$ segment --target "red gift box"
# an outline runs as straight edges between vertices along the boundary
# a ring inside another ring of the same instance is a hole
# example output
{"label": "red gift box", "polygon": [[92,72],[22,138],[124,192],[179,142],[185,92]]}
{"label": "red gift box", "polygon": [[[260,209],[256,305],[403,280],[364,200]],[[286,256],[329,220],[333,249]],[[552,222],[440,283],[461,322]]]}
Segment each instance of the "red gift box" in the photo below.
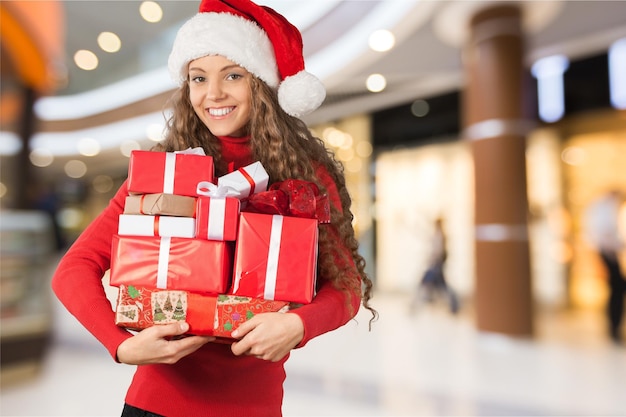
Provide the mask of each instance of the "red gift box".
{"label": "red gift box", "polygon": [[185,196],[196,196],[196,189],[198,182],[203,181],[213,182],[214,178],[213,157],[197,154],[164,152],[142,151],[137,150],[131,152],[128,174],[128,191],[132,194],[151,194],[156,193],[173,194]]}
{"label": "red gift box", "polygon": [[116,306],[116,325],[135,330],[145,329],[154,325],[185,321],[190,325],[189,334],[206,335],[229,339],[232,331],[257,314],[268,312],[282,312],[287,311],[289,307],[288,303],[284,302],[225,295],[214,296],[198,294],[186,291],[158,290],[141,287],[121,285]]}
{"label": "red gift box", "polygon": [[318,236],[318,220],[310,219],[242,212],[240,216],[240,221],[235,253],[235,269],[231,293],[237,295],[307,304],[311,302],[314,296],[317,264]]}
{"label": "red gift box", "polygon": [[196,204],[196,238],[211,240],[217,240],[232,241],[236,240],[240,206],[240,202],[237,198],[229,197],[220,198],[210,197],[198,197]]}
{"label": "red gift box", "polygon": [[112,245],[110,280],[111,285],[115,286],[126,285],[138,285],[160,289],[183,290],[216,294],[225,293],[228,287],[232,269],[232,245],[226,242],[172,237],[143,237],[114,235]]}

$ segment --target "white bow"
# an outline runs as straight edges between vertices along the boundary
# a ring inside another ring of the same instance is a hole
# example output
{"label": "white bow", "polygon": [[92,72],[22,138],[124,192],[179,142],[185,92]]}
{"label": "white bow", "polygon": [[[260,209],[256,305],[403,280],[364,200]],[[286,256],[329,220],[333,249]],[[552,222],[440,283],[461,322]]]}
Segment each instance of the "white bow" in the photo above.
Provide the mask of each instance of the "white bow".
{"label": "white bow", "polygon": [[203,148],[202,147],[198,147],[192,148],[190,147],[185,150],[181,151],[175,151],[174,153],[184,154],[188,154],[206,156],[206,154]]}
{"label": "white bow", "polygon": [[198,195],[210,197],[214,198],[237,197],[239,196],[239,192],[235,188],[225,185],[217,185],[211,182],[207,181],[202,181],[197,184],[197,188],[196,192]]}

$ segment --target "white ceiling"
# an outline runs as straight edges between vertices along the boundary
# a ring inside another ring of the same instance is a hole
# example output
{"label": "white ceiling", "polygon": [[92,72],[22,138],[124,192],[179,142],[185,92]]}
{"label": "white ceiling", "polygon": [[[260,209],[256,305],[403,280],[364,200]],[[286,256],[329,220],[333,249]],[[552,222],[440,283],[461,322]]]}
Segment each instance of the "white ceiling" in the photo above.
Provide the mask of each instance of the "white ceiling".
{"label": "white ceiling", "polygon": [[[314,44],[315,54],[307,54],[307,67],[323,79],[331,96],[366,92],[364,82],[367,75],[376,72],[386,75],[391,90],[411,91],[411,95],[429,95],[431,91],[449,87],[462,73],[459,47],[464,35],[467,18],[472,9],[498,3],[494,1],[394,0],[383,1],[337,0],[266,0],[260,2],[269,5],[299,24],[304,36],[305,52]],[[95,88],[165,65],[175,30],[197,11],[198,1],[159,1],[165,15],[161,22],[154,24],[143,22],[138,13],[140,1],[74,1],[63,1],[66,12],[69,85],[58,94],[70,94]],[[564,53],[573,58],[593,54],[607,49],[611,42],[626,35],[626,1],[522,1],[527,31],[527,54],[529,61],[553,53]],[[382,28],[392,30],[398,39],[398,45],[389,53],[378,53],[367,50],[367,37],[370,31]],[[82,71],[69,62],[77,49],[90,49],[98,53],[101,67],[94,71]],[[124,45],[118,53],[110,54],[100,51],[96,44],[97,35],[106,30],[118,33]],[[313,7],[327,13],[316,22],[307,22],[305,16],[313,14]]]}
{"label": "white ceiling", "polygon": [[[283,0],[260,2],[270,5],[298,24],[303,33],[308,69],[319,76],[327,86],[328,98],[321,108],[305,119],[310,123],[320,123],[356,113],[375,110],[457,89],[463,84],[461,50],[467,19],[474,8],[494,5],[496,1],[390,0],[386,1],[328,0]],[[153,87],[160,91],[173,87],[162,76],[176,29],[197,11],[198,1],[158,1],[164,12],[164,19],[158,24],[145,23],[138,15],[139,1],[64,1],[67,23],[67,62],[69,83],[57,95],[69,101],[73,97],[80,97],[79,106],[85,108],[84,93],[132,78],[133,85],[145,84],[148,92]],[[605,52],[613,41],[626,37],[626,1],[522,1],[527,33],[526,57],[529,65],[537,58],[561,52],[573,59]],[[374,29],[389,29],[397,35],[397,46],[389,52],[381,53],[367,50],[367,37]],[[79,49],[89,49],[98,53],[101,67],[93,71],[81,71],[71,62],[73,53]],[[101,31],[116,32],[122,40],[122,49],[116,55],[98,51],[96,39]],[[364,80],[370,73],[381,73],[387,78],[388,88],[380,93],[367,93]],[[125,86],[121,92],[106,96],[101,89],[95,95],[103,106],[110,96],[112,102],[132,93]],[[110,168],[109,162],[93,160],[92,167]],[[50,106],[59,110],[59,101]],[[154,76],[136,76],[146,72]]]}

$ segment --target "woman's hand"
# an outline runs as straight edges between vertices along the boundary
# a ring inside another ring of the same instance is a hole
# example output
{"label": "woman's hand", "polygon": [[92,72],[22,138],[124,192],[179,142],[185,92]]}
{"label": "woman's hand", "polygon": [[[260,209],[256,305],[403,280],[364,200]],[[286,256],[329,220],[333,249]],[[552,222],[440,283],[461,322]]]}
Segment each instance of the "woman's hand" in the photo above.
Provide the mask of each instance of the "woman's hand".
{"label": "woman's hand", "polygon": [[232,332],[232,338],[241,339],[231,345],[232,352],[236,355],[247,355],[254,356],[260,359],[276,362],[285,357],[302,339],[304,335],[304,326],[299,316],[295,314],[285,313],[264,313],[255,316],[239,326],[236,330]]}
{"label": "woman's hand", "polygon": [[122,363],[134,365],[157,364],[173,364],[182,358],[194,352],[208,342],[215,340],[215,337],[195,336],[185,336],[178,338],[175,336],[180,336],[189,330],[189,326],[186,322],[163,325],[156,325],[145,329],[120,344],[117,350],[117,359]]}

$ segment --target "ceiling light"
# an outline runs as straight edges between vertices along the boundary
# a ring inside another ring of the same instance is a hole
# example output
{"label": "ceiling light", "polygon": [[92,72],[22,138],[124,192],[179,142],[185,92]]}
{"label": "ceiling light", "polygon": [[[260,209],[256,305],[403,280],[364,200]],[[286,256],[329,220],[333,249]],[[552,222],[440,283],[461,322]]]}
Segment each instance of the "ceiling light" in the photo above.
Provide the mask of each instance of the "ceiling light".
{"label": "ceiling light", "polygon": [[99,154],[101,149],[100,143],[96,140],[92,138],[81,138],[78,142],[77,148],[80,154],[86,156],[94,156]]}
{"label": "ceiling light", "polygon": [[97,39],[98,44],[103,51],[107,52],[112,53],[120,51],[121,46],[121,41],[119,37],[115,33],[109,32],[101,32]]}
{"label": "ceiling light", "polygon": [[361,170],[363,165],[363,161],[362,160],[357,158],[353,158],[348,161],[346,161],[344,165],[349,172],[355,173],[359,173]]}
{"label": "ceiling light", "polygon": [[60,210],[57,217],[61,227],[69,229],[80,227],[83,220],[83,216],[82,211],[76,208],[68,207]]}
{"label": "ceiling light", "polygon": [[328,127],[330,128],[325,129],[323,133],[323,136],[325,140],[326,140],[328,144],[334,147],[339,147],[342,142],[343,138],[343,132],[333,127]]}
{"label": "ceiling light", "polygon": [[67,176],[71,178],[80,178],[85,175],[87,171],[87,167],[85,163],[79,160],[70,160],[65,164],[64,169]]}
{"label": "ceiling light", "polygon": [[372,74],[367,78],[366,82],[366,86],[369,91],[374,92],[379,92],[385,89],[386,85],[386,80],[384,76],[380,74]]}
{"label": "ceiling light", "polygon": [[622,38],[611,45],[608,55],[609,63],[610,95],[613,106],[618,109],[626,109],[626,38]]}
{"label": "ceiling light", "polygon": [[151,1],[144,1],[140,6],[139,12],[142,18],[148,22],[153,23],[159,22],[162,18],[163,12],[159,4],[155,2]]}
{"label": "ceiling light", "polygon": [[1,131],[0,134],[0,156],[10,155],[14,155],[18,154],[21,150],[23,146],[22,141],[18,135],[12,132]]}
{"label": "ceiling light", "polygon": [[563,74],[567,69],[569,65],[569,61],[567,57],[563,55],[554,55],[539,59],[531,66],[531,71],[537,80],[538,108],[540,118],[546,122],[554,122],[559,120],[565,113],[564,102]]}
{"label": "ceiling light", "polygon": [[424,100],[420,99],[418,99],[413,102],[411,106],[411,111],[414,116],[418,117],[422,117],[428,114],[428,113],[430,109],[428,102]]}
{"label": "ceiling light", "polygon": [[345,133],[344,132],[341,142],[339,146],[340,148],[345,149],[352,148],[354,140],[353,139],[352,135]]}
{"label": "ceiling light", "polygon": [[80,50],[75,53],[74,57],[74,61],[77,66],[81,69],[89,71],[97,68],[98,64],[98,59],[96,55],[92,51],[86,50]]}
{"label": "ceiling light", "polygon": [[352,160],[354,157],[354,150],[351,148],[340,148],[336,153],[337,156],[340,161],[346,162]]}
{"label": "ceiling light", "polygon": [[356,151],[357,155],[363,158],[367,158],[371,155],[373,150],[371,145],[370,142],[365,141],[361,141],[357,143],[356,147]]}
{"label": "ceiling light", "polygon": [[380,52],[384,52],[392,49],[395,44],[395,37],[391,31],[385,30],[377,30],[370,35],[369,40],[369,45],[372,50]]}
{"label": "ceiling light", "polygon": [[563,150],[561,154],[561,160],[569,165],[575,166],[579,166],[585,163],[586,158],[586,154],[585,150],[579,147],[570,146]]}
{"label": "ceiling light", "polygon": [[47,149],[43,148],[37,148],[33,150],[29,153],[29,158],[31,162],[34,166],[41,167],[46,167],[52,164],[54,157],[51,152]]}

